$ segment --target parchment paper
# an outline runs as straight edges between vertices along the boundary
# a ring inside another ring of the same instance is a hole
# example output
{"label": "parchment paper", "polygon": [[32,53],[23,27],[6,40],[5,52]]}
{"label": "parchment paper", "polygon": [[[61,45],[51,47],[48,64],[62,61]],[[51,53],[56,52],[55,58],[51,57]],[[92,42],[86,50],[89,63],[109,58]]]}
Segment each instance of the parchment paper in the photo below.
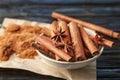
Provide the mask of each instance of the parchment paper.
{"label": "parchment paper", "polygon": [[[12,55],[8,61],[1,61],[0,63],[0,67],[7,68],[15,68],[22,69],[34,72],[39,74],[48,75],[49,75],[62,78],[69,80],[96,80],[96,61],[91,64],[90,65],[83,68],[75,69],[71,69],[71,70],[55,67],[55,66],[44,63],[44,60],[39,56],[38,56],[34,59],[22,59],[18,58],[15,54],[13,55]],[[43,27],[49,27],[50,25],[46,23],[38,23],[34,21],[30,21],[15,19],[5,18],[2,25],[5,26],[6,26],[10,23],[15,23],[19,25],[25,24],[32,25],[39,25]],[[3,30],[0,30],[0,34],[4,33],[3,32]]]}

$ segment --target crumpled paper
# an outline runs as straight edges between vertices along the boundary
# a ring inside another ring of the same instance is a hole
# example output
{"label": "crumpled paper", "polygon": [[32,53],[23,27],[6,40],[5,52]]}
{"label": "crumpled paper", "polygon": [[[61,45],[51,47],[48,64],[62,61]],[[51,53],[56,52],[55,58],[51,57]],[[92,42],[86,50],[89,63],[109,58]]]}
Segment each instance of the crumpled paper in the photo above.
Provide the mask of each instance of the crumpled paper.
{"label": "crumpled paper", "polygon": [[[4,62],[6,61],[2,62],[1,60],[0,65],[0,67],[7,68],[13,68],[22,69],[34,72],[39,74],[48,75],[49,75],[62,78],[69,80],[96,80],[96,61],[89,65],[83,68],[75,69],[65,69],[56,67],[56,66],[45,63],[43,59],[39,56],[35,56],[37,57],[34,59],[22,59],[17,56],[14,54],[13,54],[8,61]],[[15,19],[5,18],[2,25],[5,26],[6,26],[10,23],[15,23],[19,25],[25,24],[32,25],[39,25],[43,27],[49,27],[50,25],[51,24],[43,23],[38,23],[34,21],[30,22],[32,21],[30,21]],[[4,33],[3,32],[3,30],[0,30],[0,34]]]}

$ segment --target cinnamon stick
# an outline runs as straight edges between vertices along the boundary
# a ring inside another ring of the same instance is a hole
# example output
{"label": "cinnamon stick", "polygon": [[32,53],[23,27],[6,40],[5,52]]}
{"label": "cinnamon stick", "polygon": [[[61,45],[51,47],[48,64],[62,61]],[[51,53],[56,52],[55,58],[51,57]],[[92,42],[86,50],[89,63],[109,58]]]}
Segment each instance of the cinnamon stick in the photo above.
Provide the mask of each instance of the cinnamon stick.
{"label": "cinnamon stick", "polygon": [[94,36],[90,36],[91,39],[97,43],[101,45],[102,45],[112,48],[110,47],[114,47],[112,46],[116,43],[112,41],[107,39],[103,38],[100,40],[96,40]]}
{"label": "cinnamon stick", "polygon": [[87,59],[93,57],[89,50],[85,47],[84,46],[85,54]]}
{"label": "cinnamon stick", "polygon": [[81,37],[77,24],[73,22],[70,22],[69,25],[70,32],[73,44],[75,53],[76,60],[82,60],[86,59],[84,50],[83,45],[81,38]]}
{"label": "cinnamon stick", "polygon": [[64,61],[62,58],[57,55],[55,55],[55,59],[59,61]]}
{"label": "cinnamon stick", "polygon": [[72,22],[70,21],[75,22],[81,25],[82,25],[87,28],[97,31],[106,35],[117,39],[120,39],[120,33],[112,31],[112,30],[105,28],[101,26],[100,26],[87,22],[81,20],[75,19],[71,17],[66,16],[62,14],[55,12],[53,12],[52,15],[53,18],[61,19],[69,22]]}
{"label": "cinnamon stick", "polygon": [[53,21],[50,26],[51,33],[51,37],[55,36],[55,33],[53,32],[57,31],[57,27],[58,25],[57,21]]}
{"label": "cinnamon stick", "polygon": [[32,43],[32,47],[33,47],[43,53],[46,53],[44,54],[48,56],[49,50],[45,49],[41,44],[41,47],[39,43],[38,45],[35,41],[35,43]]}
{"label": "cinnamon stick", "polygon": [[103,45],[110,47],[114,47],[112,46],[116,43],[112,41],[104,38],[102,40]]}
{"label": "cinnamon stick", "polygon": [[43,53],[48,56],[52,58],[55,58],[57,60],[64,60],[62,59],[57,55],[56,55],[48,50],[43,46],[37,43],[32,43],[32,46],[36,49],[42,53]]}
{"label": "cinnamon stick", "polygon": [[59,20],[58,23],[59,28],[61,28],[63,32],[64,31],[66,32],[64,33],[66,36],[66,38],[63,38],[64,42],[64,43],[71,42],[71,38],[69,28],[66,22],[61,20]]}
{"label": "cinnamon stick", "polygon": [[85,45],[89,50],[92,55],[94,55],[98,54],[99,50],[98,49],[95,45],[92,40],[83,28],[81,25],[80,29],[81,35]]}
{"label": "cinnamon stick", "polygon": [[64,60],[66,61],[70,61],[72,57],[63,51],[55,47],[55,46],[49,38],[43,35],[39,35],[41,36],[36,36],[35,38],[36,42],[37,42],[44,46],[45,48],[46,46],[46,50],[47,49],[60,57]]}
{"label": "cinnamon stick", "polygon": [[43,46],[35,42],[33,42],[32,44],[32,48],[33,47],[42,53],[43,53],[48,56],[52,58],[55,58],[55,55],[51,52],[48,50]]}

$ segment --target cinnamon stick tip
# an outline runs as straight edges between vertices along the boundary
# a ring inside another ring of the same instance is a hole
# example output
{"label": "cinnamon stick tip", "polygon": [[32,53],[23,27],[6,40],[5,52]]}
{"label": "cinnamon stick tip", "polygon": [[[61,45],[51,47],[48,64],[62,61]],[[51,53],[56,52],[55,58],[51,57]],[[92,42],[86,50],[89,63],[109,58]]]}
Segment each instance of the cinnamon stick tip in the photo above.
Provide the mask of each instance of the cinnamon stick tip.
{"label": "cinnamon stick tip", "polygon": [[99,54],[99,51],[95,51],[93,54],[93,56],[95,56]]}
{"label": "cinnamon stick tip", "polygon": [[115,46],[115,42],[113,42],[110,47],[113,48],[111,47]]}
{"label": "cinnamon stick tip", "polygon": [[55,14],[59,14],[56,12],[52,12],[51,16],[54,17]]}
{"label": "cinnamon stick tip", "polygon": [[54,11],[53,13],[52,11],[52,15],[58,13]]}
{"label": "cinnamon stick tip", "polygon": [[36,42],[32,42],[31,45],[32,47],[38,50],[38,46]]}
{"label": "cinnamon stick tip", "polygon": [[120,40],[120,33],[118,36],[118,40]]}
{"label": "cinnamon stick tip", "polygon": [[75,58],[72,57],[69,61],[71,62],[75,62]]}
{"label": "cinnamon stick tip", "polygon": [[81,61],[86,60],[86,58],[80,57],[75,61]]}

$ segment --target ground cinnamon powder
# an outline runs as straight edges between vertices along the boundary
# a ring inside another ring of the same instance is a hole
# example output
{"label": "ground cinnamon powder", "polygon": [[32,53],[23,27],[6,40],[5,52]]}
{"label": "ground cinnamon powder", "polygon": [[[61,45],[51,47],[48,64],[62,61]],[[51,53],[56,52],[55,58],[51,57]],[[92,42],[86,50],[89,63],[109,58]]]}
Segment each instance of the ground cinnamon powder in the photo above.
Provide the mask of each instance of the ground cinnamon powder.
{"label": "ground cinnamon powder", "polygon": [[31,45],[31,44],[34,40],[34,35],[42,33],[47,34],[45,35],[50,36],[49,29],[45,28],[44,28],[37,26],[24,25],[20,26],[15,24],[9,24],[5,30],[4,34],[0,36],[0,61],[4,61],[8,60],[10,56],[14,53],[16,53],[16,55],[17,55],[21,58],[31,58],[33,59],[37,54],[35,50]]}

